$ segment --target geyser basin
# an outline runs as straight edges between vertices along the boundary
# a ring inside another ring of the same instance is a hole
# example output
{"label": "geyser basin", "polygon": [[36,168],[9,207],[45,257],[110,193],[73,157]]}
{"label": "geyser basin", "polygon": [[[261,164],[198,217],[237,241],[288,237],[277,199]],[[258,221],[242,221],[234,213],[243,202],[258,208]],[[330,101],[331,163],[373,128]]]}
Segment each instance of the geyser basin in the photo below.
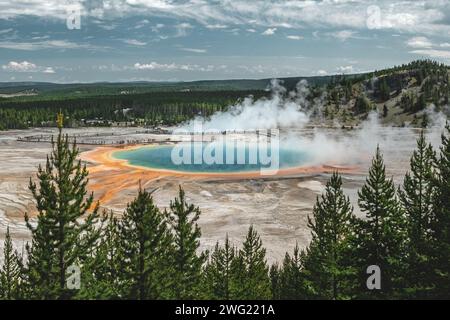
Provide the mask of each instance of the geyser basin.
{"label": "geyser basin", "polygon": [[[254,172],[270,168],[273,169],[284,169],[298,167],[307,163],[311,158],[309,154],[305,150],[284,146],[277,147],[270,146],[265,148],[257,145],[248,144],[244,145],[234,144],[221,147],[211,147],[211,144],[198,142],[178,145],[143,146],[129,150],[117,151],[112,154],[114,158],[127,161],[130,165],[143,167],[152,169],[194,173],[227,173]],[[234,154],[231,160],[231,154]]]}

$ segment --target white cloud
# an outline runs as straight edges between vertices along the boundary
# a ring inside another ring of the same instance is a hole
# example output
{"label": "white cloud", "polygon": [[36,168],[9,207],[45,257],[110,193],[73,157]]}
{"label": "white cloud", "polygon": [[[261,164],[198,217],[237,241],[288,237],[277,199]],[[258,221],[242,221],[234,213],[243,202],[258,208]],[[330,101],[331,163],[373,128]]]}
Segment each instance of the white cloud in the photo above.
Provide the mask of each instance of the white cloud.
{"label": "white cloud", "polygon": [[262,31],[262,35],[266,35],[269,36],[275,34],[275,33],[277,29],[278,28],[270,28],[266,29],[263,33]]}
{"label": "white cloud", "polygon": [[144,46],[148,43],[144,42],[134,39],[126,39],[122,41],[124,42],[131,45],[136,46]]}
{"label": "white cloud", "polygon": [[14,61],[10,61],[7,65],[3,65],[2,68],[3,69],[8,71],[25,72],[35,71],[37,67],[37,65],[33,63],[26,61],[18,62]]}
{"label": "white cloud", "polygon": [[288,39],[293,40],[301,40],[305,38],[303,36],[293,35],[289,35],[285,37]]}
{"label": "white cloud", "polygon": [[356,34],[356,32],[351,30],[342,30],[337,32],[327,33],[331,36],[341,41],[345,41],[351,38],[354,38]]}
{"label": "white cloud", "polygon": [[40,72],[50,74],[56,73],[53,67],[42,67],[30,62],[26,61],[19,62],[13,61],[11,61],[7,64],[2,66],[2,69],[9,72]]}
{"label": "white cloud", "polygon": [[189,23],[181,23],[175,26],[176,30],[176,37],[183,37],[187,35],[189,30],[195,28]]}
{"label": "white cloud", "polygon": [[153,62],[145,64],[137,63],[134,64],[134,68],[138,70],[162,70],[166,71],[177,70],[181,68],[181,67],[173,63],[171,64],[160,64],[156,62]]}
{"label": "white cloud", "polygon": [[350,66],[339,66],[337,69],[338,73],[340,73],[344,74],[353,73],[354,71],[354,70],[353,66],[349,65]]}
{"label": "white cloud", "polygon": [[446,42],[445,43],[441,43],[440,46],[440,47],[445,48],[450,48],[450,43]]}
{"label": "white cloud", "polygon": [[328,72],[324,70],[319,70],[316,72],[318,76],[324,76],[328,74]]}
{"label": "white cloud", "polygon": [[36,36],[32,37],[32,40],[40,40],[49,39],[50,37],[49,35],[46,35],[42,36]]}
{"label": "white cloud", "polygon": [[50,17],[54,18],[65,19],[67,6],[70,2],[67,0],[32,0],[30,1],[0,1],[0,18],[7,19],[13,18],[19,16],[25,16],[27,15],[43,17]]}
{"label": "white cloud", "polygon": [[410,51],[410,53],[427,56],[433,58],[450,59],[450,51],[441,50],[431,49],[421,49],[423,50],[418,50]]}
{"label": "white cloud", "polygon": [[52,74],[56,73],[55,72],[55,70],[51,67],[46,67],[43,71],[43,73]]}
{"label": "white cloud", "polygon": [[431,48],[433,45],[431,41],[427,38],[426,37],[418,36],[419,37],[414,37],[407,40],[406,43],[409,47],[416,48]]}
{"label": "white cloud", "polygon": [[180,48],[180,50],[188,52],[197,53],[205,53],[208,51],[205,49],[189,48]]}
{"label": "white cloud", "polygon": [[222,24],[209,24],[205,26],[207,27],[205,28],[212,29],[225,29],[229,26]]}
{"label": "white cloud", "polygon": [[0,48],[29,51],[47,49],[102,49],[102,48],[88,44],[81,44],[65,40],[45,40],[47,41],[24,42],[0,41]]}
{"label": "white cloud", "polygon": [[172,63],[168,64],[155,62],[154,61],[149,63],[134,63],[133,69],[137,70],[158,71],[168,72],[181,71],[192,71],[209,72],[213,71],[217,69],[223,69],[223,66],[216,67],[212,65],[202,66],[195,64],[180,64]]}
{"label": "white cloud", "polygon": [[127,3],[134,6],[144,5],[156,9],[172,9],[174,6],[170,3],[173,1],[167,0],[126,0]]}

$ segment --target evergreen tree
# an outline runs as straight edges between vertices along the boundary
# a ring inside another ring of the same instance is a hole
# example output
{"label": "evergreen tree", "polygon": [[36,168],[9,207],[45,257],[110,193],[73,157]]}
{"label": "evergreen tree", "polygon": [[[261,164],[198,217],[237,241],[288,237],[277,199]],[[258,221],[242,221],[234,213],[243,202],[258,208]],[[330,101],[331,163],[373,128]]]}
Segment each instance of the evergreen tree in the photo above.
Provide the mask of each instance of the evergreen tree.
{"label": "evergreen tree", "polygon": [[59,133],[56,142],[52,142],[53,150],[46,163],[45,168],[39,165],[37,177],[39,181],[39,186],[30,180],[30,189],[37,204],[38,215],[36,225],[30,221],[29,215],[25,215],[26,224],[32,235],[31,245],[26,245],[28,262],[27,270],[28,286],[32,289],[30,298],[47,299],[68,299],[74,295],[75,291],[66,288],[67,269],[72,266],[81,267],[82,262],[89,254],[98,238],[98,233],[94,232],[96,223],[98,219],[98,205],[93,208],[92,212],[87,212],[93,206],[93,194],[87,195],[88,172],[86,166],[82,166],[81,161],[76,161],[79,151],[75,142],[70,148],[68,136],[62,135],[62,114],[58,116]]}
{"label": "evergreen tree", "polygon": [[421,94],[419,97],[417,102],[416,105],[415,111],[419,111],[425,109],[427,105],[427,103],[426,99],[425,94]]}
{"label": "evergreen tree", "polygon": [[349,298],[348,293],[348,278],[355,275],[355,272],[345,259],[345,251],[348,250],[348,242],[354,231],[353,218],[353,207],[351,206],[349,198],[344,195],[342,188],[342,180],[338,173],[334,172],[326,186],[324,194],[317,200],[313,210],[313,219],[308,216],[308,225],[312,232],[312,240],[308,249],[305,264],[305,273],[312,296],[321,299],[342,299]]}
{"label": "evergreen tree", "polygon": [[434,207],[435,215],[431,222],[431,230],[433,239],[435,243],[433,253],[433,263],[435,279],[435,284],[434,297],[447,300],[450,296],[450,124],[447,124],[445,131],[447,132],[442,135],[442,145],[440,148],[440,154],[436,164],[438,170],[435,181],[436,189],[436,194],[434,198]]}
{"label": "evergreen tree", "polygon": [[[359,264],[361,275],[360,283],[362,286],[362,296],[385,298],[388,297],[393,297],[394,291],[399,289],[402,285],[401,278],[405,270],[403,263],[402,254],[405,248],[405,220],[397,198],[393,180],[386,177],[386,172],[384,162],[379,147],[377,147],[376,154],[373,160],[366,183],[358,193],[358,203],[362,211],[366,216],[366,220],[361,222],[361,227],[358,246],[361,250],[357,256],[360,259]],[[381,291],[377,290],[369,292],[366,286],[366,281],[367,277],[366,270],[369,265],[377,265],[381,271]]]}
{"label": "evergreen tree", "polygon": [[431,289],[430,276],[432,271],[430,267],[431,239],[430,227],[433,216],[434,216],[433,199],[435,193],[433,184],[434,174],[433,166],[435,159],[435,153],[431,145],[427,145],[423,131],[417,141],[417,149],[414,151],[410,161],[411,173],[406,173],[403,185],[403,189],[399,193],[404,212],[406,214],[408,238],[407,253],[407,261],[408,265],[406,278],[407,296],[416,298],[427,297],[427,291]]}
{"label": "evergreen tree", "polygon": [[379,87],[380,99],[383,101],[385,101],[389,99],[390,95],[390,89],[388,85],[385,77],[384,76],[380,83]]}
{"label": "evergreen tree", "polygon": [[371,109],[370,103],[368,99],[365,96],[361,95],[356,98],[354,109],[355,110],[355,114],[361,114],[369,112]]}
{"label": "evergreen tree", "polygon": [[122,246],[120,241],[118,225],[119,223],[111,211],[109,214],[105,213],[103,215],[101,233],[100,238],[96,244],[95,248],[91,254],[87,259],[83,269],[82,278],[83,285],[80,291],[77,295],[77,298],[86,299],[112,299],[125,298],[128,292],[124,289],[129,287],[129,283],[124,280],[122,267],[123,259]]}
{"label": "evergreen tree", "polygon": [[119,275],[119,278],[123,278],[128,287],[126,297],[133,299],[158,299],[171,297],[168,288],[171,276],[171,265],[168,259],[171,255],[172,238],[168,228],[168,220],[166,215],[162,213],[154,204],[151,194],[139,187],[138,195],[127,207],[118,227],[120,240],[120,244],[122,251],[122,271]]}
{"label": "evergreen tree", "polygon": [[192,204],[187,203],[185,197],[185,193],[180,185],[179,192],[179,197],[170,203],[170,221],[174,238],[174,251],[173,255],[174,263],[174,272],[173,276],[174,284],[174,294],[176,299],[193,299],[199,297],[199,292],[201,277],[201,272],[202,266],[206,259],[205,253],[197,254],[200,243],[201,231],[197,223],[200,216],[200,209]]}
{"label": "evergreen tree", "polygon": [[272,296],[270,297],[274,300],[280,300],[281,298],[281,281],[280,277],[282,270],[278,266],[278,264],[274,263],[270,268],[269,274],[271,285],[271,290]]}
{"label": "evergreen tree", "polygon": [[232,287],[231,287],[233,299],[270,299],[271,295],[271,285],[269,277],[269,268],[265,259],[266,250],[263,246],[260,238],[253,226],[250,226],[245,240],[242,249],[239,251],[238,256],[233,262],[232,270],[233,274]]}
{"label": "evergreen tree", "polygon": [[279,283],[280,298],[286,300],[292,300],[307,299],[307,291],[303,263],[304,265],[305,256],[304,251],[300,252],[297,243],[292,258],[287,252],[286,254],[281,268],[279,272]]}
{"label": "evergreen tree", "polygon": [[230,299],[230,290],[231,268],[235,254],[235,248],[231,245],[227,234],[223,248],[217,242],[213,252],[204,270],[206,290],[206,297],[212,299],[226,300]]}
{"label": "evergreen tree", "polygon": [[247,299],[245,290],[243,287],[247,280],[248,279],[246,267],[243,256],[240,253],[240,251],[236,251],[235,256],[232,262],[231,267],[230,295],[232,299]]}
{"label": "evergreen tree", "polygon": [[3,265],[0,269],[0,299],[9,300],[21,298],[21,287],[22,283],[21,272],[23,271],[22,260],[20,256],[17,252],[13,247],[12,240],[10,234],[9,227],[8,225],[6,232],[3,251]]}

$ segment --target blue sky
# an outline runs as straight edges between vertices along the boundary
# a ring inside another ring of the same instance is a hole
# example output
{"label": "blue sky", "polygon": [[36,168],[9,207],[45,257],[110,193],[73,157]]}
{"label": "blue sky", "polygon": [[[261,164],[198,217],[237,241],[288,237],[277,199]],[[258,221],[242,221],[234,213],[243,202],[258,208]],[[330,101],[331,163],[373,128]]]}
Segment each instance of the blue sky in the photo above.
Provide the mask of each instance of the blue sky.
{"label": "blue sky", "polygon": [[[261,78],[322,75],[363,72],[408,62],[418,58],[430,58],[450,64],[450,0],[410,1],[324,0],[320,1],[298,0],[285,1],[273,0],[73,0],[0,0],[0,81],[42,81],[65,82],[126,81],[184,81],[205,79]],[[80,29],[69,29],[66,24],[70,13],[80,10]]]}

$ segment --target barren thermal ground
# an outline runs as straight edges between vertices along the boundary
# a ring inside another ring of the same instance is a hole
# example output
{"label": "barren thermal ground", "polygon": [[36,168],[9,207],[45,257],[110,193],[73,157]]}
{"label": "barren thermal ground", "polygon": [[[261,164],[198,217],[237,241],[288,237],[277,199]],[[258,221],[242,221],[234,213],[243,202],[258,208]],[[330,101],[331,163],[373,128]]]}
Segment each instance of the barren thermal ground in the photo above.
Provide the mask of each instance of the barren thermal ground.
{"label": "barren thermal ground", "polygon": [[[210,249],[227,234],[236,244],[244,237],[250,225],[255,225],[267,249],[268,259],[272,261],[281,260],[286,251],[292,250],[297,242],[303,248],[310,241],[310,232],[307,228],[307,219],[331,172],[337,170],[343,174],[344,189],[355,206],[357,214],[356,198],[357,190],[362,186],[371,157],[370,149],[375,148],[376,144],[365,143],[365,149],[358,144],[361,131],[349,132],[340,129],[324,130],[319,133],[311,129],[298,132],[289,131],[289,139],[298,134],[297,144],[307,147],[313,144],[322,148],[315,148],[315,159],[312,163],[288,169],[281,169],[276,175],[264,176],[254,172],[236,173],[190,173],[153,169],[134,166],[113,156],[114,152],[143,147],[140,143],[119,147],[111,144],[118,139],[130,141],[152,141],[151,145],[169,144],[167,136],[137,132],[135,128],[123,128],[120,135],[113,129],[66,129],[66,133],[77,138],[81,152],[80,160],[87,164],[89,172],[89,189],[100,203],[101,209],[111,210],[119,217],[128,203],[135,197],[139,186],[152,191],[156,204],[165,209],[177,194],[180,184],[184,189],[190,202],[196,204],[202,212],[199,222],[202,231],[201,248]],[[9,131],[0,133],[0,238],[4,236],[6,225],[10,226],[16,242],[22,243],[30,239],[22,217],[26,211],[32,216],[36,213],[31,193],[28,189],[29,178],[35,179],[38,164],[44,164],[52,145],[48,142],[24,142],[17,139],[26,136],[49,136],[57,132],[51,129],[36,129],[29,131]],[[388,172],[398,181],[408,168],[409,157],[415,145],[416,131],[408,129],[386,130],[378,128],[382,132],[381,147],[385,154]],[[93,145],[101,139],[104,146]],[[321,142],[322,137],[328,137],[326,142]]]}

